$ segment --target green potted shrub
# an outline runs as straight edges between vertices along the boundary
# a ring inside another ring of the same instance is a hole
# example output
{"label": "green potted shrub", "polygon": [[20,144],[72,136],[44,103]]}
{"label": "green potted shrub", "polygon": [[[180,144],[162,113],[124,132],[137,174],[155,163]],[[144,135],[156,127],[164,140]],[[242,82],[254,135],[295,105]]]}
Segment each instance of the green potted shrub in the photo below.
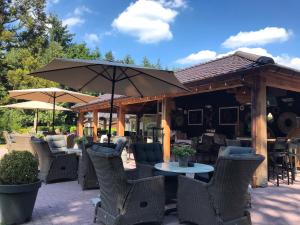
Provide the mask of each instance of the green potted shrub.
{"label": "green potted shrub", "polygon": [[41,185],[41,182],[38,178],[38,161],[30,152],[26,151],[13,151],[5,155],[0,161],[0,224],[10,225],[13,224],[20,224],[30,220],[31,218],[38,191]]}
{"label": "green potted shrub", "polygon": [[191,146],[187,145],[182,145],[180,146],[175,146],[173,150],[173,153],[177,159],[180,167],[187,167],[188,165],[189,157],[195,154],[197,152]]}

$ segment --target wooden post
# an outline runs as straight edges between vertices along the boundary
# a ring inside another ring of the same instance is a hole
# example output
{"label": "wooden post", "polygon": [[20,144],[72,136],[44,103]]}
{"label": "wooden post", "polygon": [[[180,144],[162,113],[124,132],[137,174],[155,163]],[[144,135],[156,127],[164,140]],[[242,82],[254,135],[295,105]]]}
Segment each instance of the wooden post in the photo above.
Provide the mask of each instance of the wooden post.
{"label": "wooden post", "polygon": [[93,141],[96,142],[98,137],[97,138],[98,123],[98,110],[93,110],[93,125],[92,123],[93,131]]}
{"label": "wooden post", "polygon": [[258,168],[255,173],[253,178],[253,182],[254,186],[265,187],[267,186],[268,169],[267,166],[267,131],[266,108],[266,82],[264,78],[258,76],[254,79],[251,96],[252,100],[252,146],[256,149],[256,153],[265,156],[265,160],[263,162]]}
{"label": "wooden post", "polygon": [[171,144],[171,116],[172,104],[172,100],[169,98],[164,98],[162,101],[162,118],[161,123],[163,130],[163,135],[164,133],[163,140],[163,145],[164,161],[168,162],[170,160]]}
{"label": "wooden post", "polygon": [[79,115],[77,122],[77,135],[80,137],[84,136],[83,135],[83,128],[84,116],[84,112],[80,112]]}
{"label": "wooden post", "polygon": [[125,132],[125,115],[123,106],[120,106],[117,111],[117,132],[118,136],[124,136]]}

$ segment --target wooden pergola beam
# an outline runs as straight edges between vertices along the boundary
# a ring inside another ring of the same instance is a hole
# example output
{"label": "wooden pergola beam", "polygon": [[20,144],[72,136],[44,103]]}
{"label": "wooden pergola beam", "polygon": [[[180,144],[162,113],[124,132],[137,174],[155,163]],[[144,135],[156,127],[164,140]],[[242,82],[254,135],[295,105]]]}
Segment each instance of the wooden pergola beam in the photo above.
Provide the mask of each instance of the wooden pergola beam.
{"label": "wooden pergola beam", "polygon": [[125,132],[125,117],[124,106],[122,106],[118,108],[117,113],[117,132],[118,136],[124,136]]}
{"label": "wooden pergola beam", "polygon": [[264,187],[267,186],[268,169],[267,164],[267,156],[268,158],[267,149],[267,136],[266,103],[266,80],[262,76],[257,76],[254,80],[251,96],[252,106],[252,146],[256,149],[256,153],[265,156],[265,160],[263,162],[258,168],[255,173],[253,178],[253,182],[254,186]]}
{"label": "wooden pergola beam", "polygon": [[[229,89],[244,86],[247,81],[247,77],[243,81],[239,76],[239,78],[223,81],[217,82],[215,81],[208,84],[204,84],[190,87],[189,86],[190,92],[180,93],[169,95],[154,96],[141,98],[129,98],[131,97],[125,98],[115,99],[114,101],[114,105],[115,107],[119,107],[122,105],[126,105],[142,103],[161,100],[164,98],[171,98],[185,96],[198,94]],[[96,103],[92,105],[88,105],[79,107],[76,110],[85,112],[92,111],[96,109],[101,110],[105,110],[110,108],[110,104],[109,101],[105,101],[107,102]]]}
{"label": "wooden pergola beam", "polygon": [[98,110],[93,110],[93,121],[92,125],[93,129],[93,141],[96,142],[98,137],[97,138],[98,124]]}
{"label": "wooden pergola beam", "polygon": [[284,77],[279,73],[274,72],[270,72],[263,75],[266,80],[266,84],[267,86],[291,91],[300,92],[300,79],[299,77],[291,76],[284,76]]}
{"label": "wooden pergola beam", "polygon": [[164,98],[162,101],[162,117],[161,126],[163,129],[163,149],[164,161],[167,162],[170,160],[171,146],[171,141],[170,143],[171,137],[171,112],[173,107],[172,106],[173,102],[171,98]]}
{"label": "wooden pergola beam", "polygon": [[80,112],[79,115],[77,122],[77,135],[80,137],[84,136],[83,135],[83,130],[84,116],[84,112]]}

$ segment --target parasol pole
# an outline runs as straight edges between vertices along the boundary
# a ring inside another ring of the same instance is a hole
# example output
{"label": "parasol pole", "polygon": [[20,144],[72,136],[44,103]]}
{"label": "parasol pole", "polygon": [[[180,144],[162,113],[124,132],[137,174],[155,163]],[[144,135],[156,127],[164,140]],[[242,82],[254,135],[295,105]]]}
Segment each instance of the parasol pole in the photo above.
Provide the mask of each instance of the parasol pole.
{"label": "parasol pole", "polygon": [[112,86],[111,98],[110,107],[110,112],[109,125],[108,140],[108,144],[110,144],[111,140],[111,133],[112,121],[113,107],[114,97],[115,87],[116,79],[115,81],[116,75],[116,67],[114,67],[113,71]]}

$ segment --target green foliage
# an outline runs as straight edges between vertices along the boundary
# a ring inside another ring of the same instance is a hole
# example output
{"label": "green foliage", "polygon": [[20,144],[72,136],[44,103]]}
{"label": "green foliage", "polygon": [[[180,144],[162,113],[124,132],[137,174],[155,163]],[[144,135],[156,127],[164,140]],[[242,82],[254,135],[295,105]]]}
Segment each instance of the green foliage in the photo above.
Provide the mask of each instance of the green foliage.
{"label": "green foliage", "polygon": [[82,137],[76,137],[74,140],[75,143],[79,144],[83,143],[84,144],[88,143],[88,141],[86,137],[84,136]]}
{"label": "green foliage", "polygon": [[83,44],[71,44],[66,51],[66,55],[64,55],[68,58],[88,59],[100,59],[101,57],[101,55],[99,49],[96,48],[94,51],[92,51],[88,48],[87,48],[85,43],[81,43]]}
{"label": "green foliage", "polygon": [[38,162],[37,160],[30,152],[26,151],[13,151],[13,152],[6,154],[0,161],[0,184],[3,185],[8,185],[29,184],[38,181]]}
{"label": "green foliage", "polygon": [[109,61],[113,61],[111,62],[115,61],[115,59],[113,55],[112,51],[108,51],[105,55],[105,60]]}
{"label": "green foliage", "polygon": [[194,155],[196,153],[195,148],[194,150],[191,146],[187,145],[182,145],[180,146],[175,146],[172,151],[173,151],[173,154],[178,157],[184,157]]}
{"label": "green foliage", "polygon": [[77,129],[77,127],[75,126],[71,126],[69,130],[70,133],[74,133]]}
{"label": "green foliage", "polygon": [[135,64],[134,60],[130,55],[126,55],[122,61],[122,63],[127,64]]}
{"label": "green foliage", "polygon": [[46,137],[44,135],[40,133],[36,133],[35,136],[36,138],[40,139],[44,139]]}
{"label": "green foliage", "polygon": [[72,42],[72,40],[74,36],[74,34],[70,34],[68,30],[66,25],[64,26],[63,27],[62,22],[56,15],[50,14],[49,18],[48,19],[48,23],[50,24],[49,33],[49,41],[51,42],[55,42],[57,43],[65,49],[69,47]]}

